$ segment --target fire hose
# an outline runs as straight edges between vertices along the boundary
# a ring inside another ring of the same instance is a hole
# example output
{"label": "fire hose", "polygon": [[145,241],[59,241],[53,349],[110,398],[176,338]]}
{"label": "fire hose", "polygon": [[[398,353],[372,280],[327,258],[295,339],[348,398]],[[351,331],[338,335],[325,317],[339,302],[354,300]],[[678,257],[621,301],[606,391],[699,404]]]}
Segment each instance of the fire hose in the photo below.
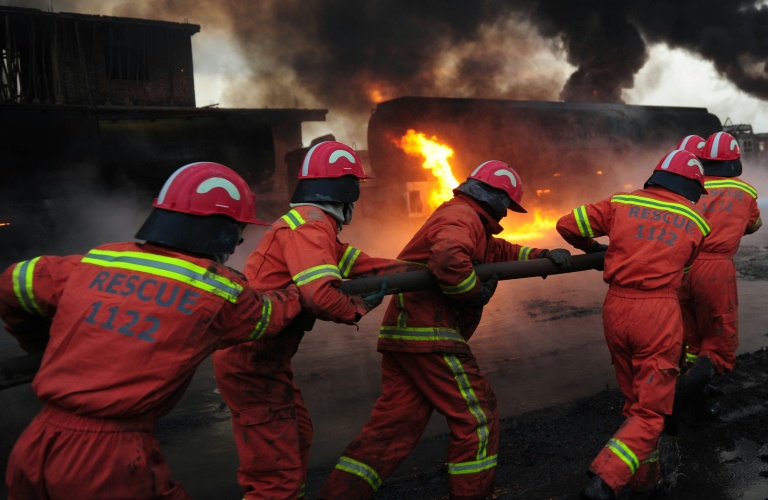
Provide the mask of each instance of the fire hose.
{"label": "fire hose", "polygon": [[[604,252],[573,256],[573,266],[567,270],[562,270],[546,258],[476,265],[475,270],[479,280],[483,281],[496,274],[499,280],[505,280],[547,276],[602,268]],[[393,274],[345,280],[340,286],[341,290],[352,295],[360,295],[380,291],[382,284],[386,281],[385,295],[394,294],[433,288],[438,286],[435,277],[427,269]],[[31,382],[40,366],[43,353],[35,353],[10,358],[0,361],[0,390]]]}

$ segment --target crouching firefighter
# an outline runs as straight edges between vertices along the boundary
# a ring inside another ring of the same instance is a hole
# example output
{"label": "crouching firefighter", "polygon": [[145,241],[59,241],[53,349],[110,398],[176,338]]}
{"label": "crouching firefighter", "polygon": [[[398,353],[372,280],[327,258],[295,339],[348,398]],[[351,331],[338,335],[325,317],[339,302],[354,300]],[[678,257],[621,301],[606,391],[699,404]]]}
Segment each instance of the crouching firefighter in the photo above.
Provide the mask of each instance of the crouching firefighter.
{"label": "crouching firefighter", "polygon": [[264,224],[255,217],[255,196],[243,179],[227,167],[213,163],[194,163],[180,168],[167,180],[154,204],[154,209],[135,237],[147,242],[110,243],[94,248],[84,255],[44,256],[13,264],[0,277],[0,315],[7,329],[28,352],[44,350],[41,367],[33,381],[33,390],[46,405],[17,440],[10,457],[6,478],[10,499],[69,498],[131,499],[188,498],[181,485],[173,480],[153,432],[157,419],[168,413],[182,396],[197,367],[213,350],[267,337],[283,329],[301,311],[297,287],[261,294],[247,287],[246,278],[223,264],[239,243],[245,224]]}
{"label": "crouching firefighter", "polygon": [[683,328],[677,293],[685,272],[692,264],[704,239],[710,231],[707,221],[694,205],[705,192],[703,169],[698,159],[688,151],[674,150],[661,159],[643,189],[627,193],[619,193],[596,203],[583,205],[558,220],[557,229],[563,238],[575,247],[587,253],[605,248],[593,238],[607,235],[610,239],[605,256],[603,277],[609,288],[603,306],[604,333],[616,374],[618,384],[625,397],[623,412],[626,420],[595,458],[588,470],[591,480],[581,493],[581,498],[605,500],[615,499],[628,482],[634,492],[653,490],[659,480],[658,441],[664,426],[664,416],[671,414],[682,346]]}
{"label": "crouching firefighter", "polygon": [[439,206],[397,257],[426,266],[438,280],[439,288],[398,294],[389,304],[380,329],[378,349],[382,354],[382,394],[375,404],[369,421],[344,451],[317,498],[329,500],[373,498],[376,491],[416,446],[434,409],[445,416],[451,429],[448,450],[449,491],[451,499],[482,499],[493,492],[499,439],[499,427],[496,397],[467,343],[479,324],[483,309],[496,290],[497,278],[481,282],[475,274],[473,264],[523,260],[546,257],[565,270],[572,265],[570,253],[564,249],[549,250],[520,246],[492,236],[502,231],[501,220],[509,211],[526,212],[521,205],[523,186],[519,175],[504,162],[492,160],[479,165],[467,179],[454,190],[454,198]]}

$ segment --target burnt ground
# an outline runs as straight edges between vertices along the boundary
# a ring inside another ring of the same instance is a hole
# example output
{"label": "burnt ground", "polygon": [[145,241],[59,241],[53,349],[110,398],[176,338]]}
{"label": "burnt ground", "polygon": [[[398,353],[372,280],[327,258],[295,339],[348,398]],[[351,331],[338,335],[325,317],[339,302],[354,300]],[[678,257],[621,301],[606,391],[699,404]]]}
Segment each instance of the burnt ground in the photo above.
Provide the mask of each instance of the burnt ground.
{"label": "burnt ground", "polygon": [[[721,500],[740,499],[747,500],[768,499],[768,347],[739,356],[735,370],[716,379],[713,384],[721,393],[717,398],[723,409],[718,418],[700,418],[691,413],[675,437],[663,436],[661,443],[664,482],[652,498],[663,500],[682,499]],[[495,492],[492,499],[575,499],[587,480],[585,469],[623,421],[621,413],[623,398],[619,390],[607,390],[565,405],[535,411],[502,420]],[[441,435],[422,441],[407,462],[379,490],[376,500],[427,499],[447,499],[447,475],[445,463],[448,435]],[[744,247],[737,257],[737,268],[741,279],[768,280],[768,247]],[[532,304],[532,312],[542,321],[564,314],[578,315],[584,313],[554,302]],[[330,468],[311,469],[307,484],[308,498],[314,498]],[[619,499],[632,498],[626,490]],[[766,340],[768,346],[768,325],[764,325]]]}

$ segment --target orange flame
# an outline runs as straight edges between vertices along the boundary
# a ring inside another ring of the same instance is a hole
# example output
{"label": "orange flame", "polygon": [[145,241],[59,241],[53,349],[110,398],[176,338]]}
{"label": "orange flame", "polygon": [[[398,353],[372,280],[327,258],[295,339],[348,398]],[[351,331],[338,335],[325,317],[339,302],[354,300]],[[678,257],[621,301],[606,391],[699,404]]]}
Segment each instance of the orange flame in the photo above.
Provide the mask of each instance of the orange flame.
{"label": "orange flame", "polygon": [[431,190],[428,197],[428,203],[432,211],[445,201],[450,200],[453,196],[453,189],[459,185],[452,172],[451,166],[448,160],[455,153],[448,145],[440,144],[434,135],[430,140],[422,133],[418,133],[410,128],[397,144],[408,154],[414,156],[421,155],[424,159],[422,167],[431,171],[437,180],[437,187]]}
{"label": "orange flame", "polygon": [[[409,129],[406,134],[396,144],[408,154],[414,156],[420,156],[424,158],[423,167],[431,171],[437,181],[437,187],[431,190],[427,199],[432,211],[441,204],[453,198],[453,190],[459,183],[454,177],[449,160],[454,154],[453,149],[446,145],[439,143],[437,137],[427,138],[424,133],[417,133],[414,129]],[[515,221],[510,223],[515,229],[505,230],[498,236],[512,242],[518,242],[537,239],[550,235],[555,231],[556,219],[549,216],[545,216],[543,211],[536,208],[529,215],[515,214]],[[536,190],[537,195],[550,194],[550,189]],[[523,221],[531,216],[533,220]],[[561,175],[557,172],[554,176]]]}

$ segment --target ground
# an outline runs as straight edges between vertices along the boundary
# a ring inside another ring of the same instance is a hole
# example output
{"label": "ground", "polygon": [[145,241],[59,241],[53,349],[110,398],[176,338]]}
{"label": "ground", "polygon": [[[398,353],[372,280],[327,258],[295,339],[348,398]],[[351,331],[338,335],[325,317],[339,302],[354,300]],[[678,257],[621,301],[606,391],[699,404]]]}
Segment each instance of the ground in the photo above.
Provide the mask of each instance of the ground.
{"label": "ground", "polygon": [[[717,397],[723,409],[719,417],[706,419],[690,418],[675,437],[664,436],[661,443],[665,480],[653,498],[661,500],[684,499],[709,500],[768,500],[768,349],[764,347],[755,352],[739,355],[735,370],[716,379],[713,385],[723,394]],[[623,397],[619,391],[607,389],[597,394],[563,405],[527,413],[501,421],[499,460],[493,499],[575,499],[587,480],[585,471],[591,461],[623,421],[621,414]],[[415,453],[419,459],[405,470],[401,467],[378,491],[377,500],[426,499],[447,499],[447,475],[445,465],[447,434],[421,441]],[[765,280],[768,276],[767,246],[742,248],[737,259],[739,278],[746,280]],[[310,471],[307,486],[308,498],[314,498],[330,468],[318,468]],[[768,325],[764,325],[764,336],[768,346]],[[620,499],[631,498],[625,490]]]}

